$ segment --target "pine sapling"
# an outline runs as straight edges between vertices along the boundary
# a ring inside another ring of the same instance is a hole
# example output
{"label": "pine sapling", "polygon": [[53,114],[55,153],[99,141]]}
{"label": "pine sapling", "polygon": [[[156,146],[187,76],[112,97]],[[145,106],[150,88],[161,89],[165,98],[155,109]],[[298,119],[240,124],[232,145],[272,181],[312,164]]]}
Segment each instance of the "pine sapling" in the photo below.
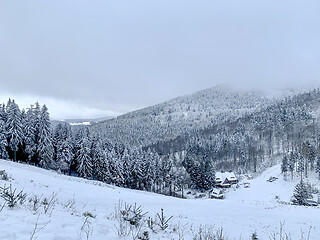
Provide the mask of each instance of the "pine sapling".
{"label": "pine sapling", "polygon": [[256,232],[254,232],[251,236],[251,240],[258,240],[258,236]]}
{"label": "pine sapling", "polygon": [[4,199],[8,206],[11,208],[15,207],[18,203],[22,204],[25,202],[27,195],[27,194],[22,191],[16,194],[16,187],[13,191],[11,184],[7,188],[5,184],[3,187],[0,187],[0,197]]}
{"label": "pine sapling", "polygon": [[128,222],[132,225],[136,227],[140,224],[140,222],[142,219],[147,213],[146,211],[144,214],[142,208],[141,210],[141,205],[139,206],[136,205],[136,203],[133,205],[127,205],[125,202],[125,206],[123,210],[120,210],[120,212],[122,216],[123,219]]}
{"label": "pine sapling", "polygon": [[155,226],[156,222],[152,219],[154,218],[149,217],[147,221],[147,224],[150,229],[155,233],[156,231],[155,230]]}
{"label": "pine sapling", "polygon": [[169,225],[168,226],[168,222],[174,217],[172,216],[171,216],[168,218],[167,219],[164,215],[164,212],[162,208],[161,209],[161,214],[158,213],[157,215],[158,219],[157,225],[162,229],[160,230],[164,230],[167,229]]}

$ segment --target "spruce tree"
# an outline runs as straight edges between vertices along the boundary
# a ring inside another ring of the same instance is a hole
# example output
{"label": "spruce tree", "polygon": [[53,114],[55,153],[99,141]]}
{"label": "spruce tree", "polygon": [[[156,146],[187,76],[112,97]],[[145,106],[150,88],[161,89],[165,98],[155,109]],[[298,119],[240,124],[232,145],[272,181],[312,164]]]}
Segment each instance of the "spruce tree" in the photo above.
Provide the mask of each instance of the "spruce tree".
{"label": "spruce tree", "polygon": [[162,161],[160,157],[156,152],[154,155],[154,190],[152,191],[159,193],[161,193],[161,184],[163,181],[161,171]]}
{"label": "spruce tree", "polygon": [[33,110],[33,106],[31,105],[29,109],[27,111],[25,116],[24,133],[25,152],[27,153],[29,162],[31,162],[32,158],[36,153],[37,148],[36,144],[35,127],[35,120]]}
{"label": "spruce tree", "polygon": [[294,202],[299,205],[306,205],[306,201],[307,199],[312,197],[312,195],[307,185],[302,180],[294,187],[293,197],[295,201]]}
{"label": "spruce tree", "polygon": [[55,129],[54,132],[53,136],[54,158],[54,164],[56,168],[65,173],[68,171],[70,172],[72,161],[74,157],[73,148],[73,137],[70,125],[69,124],[65,124],[59,123]]}
{"label": "spruce tree", "polygon": [[77,153],[77,159],[76,157],[77,165],[77,171],[80,177],[88,178],[92,177],[92,159],[90,155],[91,150],[90,147],[90,142],[87,136],[83,136],[79,144],[79,149]]}
{"label": "spruce tree", "polygon": [[206,190],[212,188],[214,186],[215,182],[215,171],[214,169],[212,160],[208,157],[207,156],[204,160],[204,165],[203,172],[204,170],[203,176],[204,174],[205,182],[204,187]]}
{"label": "spruce tree", "polygon": [[103,144],[101,140],[101,137],[97,136],[95,136],[92,141],[91,154],[91,156],[93,164],[93,174],[94,178],[100,181],[105,181],[106,163],[106,156],[103,148]]}
{"label": "spruce tree", "polygon": [[7,138],[6,130],[5,128],[5,124],[3,120],[0,120],[0,158],[2,159],[6,159],[8,158],[8,154],[6,150],[6,146],[8,145]]}
{"label": "spruce tree", "polygon": [[155,163],[154,154],[149,147],[146,153],[145,151],[143,157],[143,162],[142,164],[143,168],[142,173],[143,171],[143,183],[145,190],[150,191],[152,191],[152,187],[154,184],[155,177],[154,179],[155,172]]}
{"label": "spruce tree", "polygon": [[20,110],[18,106],[13,99],[12,103],[11,100],[8,102],[7,109],[7,117],[6,128],[8,133],[9,145],[10,149],[14,152],[13,160],[16,161],[16,154],[18,150],[19,144],[21,144],[23,139],[23,131],[21,121],[21,114]]}
{"label": "spruce tree", "polygon": [[55,145],[58,147],[57,151],[56,162],[57,168],[64,173],[69,172],[69,174],[70,174],[72,162],[74,158],[73,137],[71,130],[70,125],[65,124],[63,128],[63,132],[62,137],[59,144]]}
{"label": "spruce tree", "polygon": [[51,123],[50,120],[48,110],[45,104],[43,106],[40,113],[39,120],[39,142],[37,151],[39,155],[39,159],[40,161],[39,163],[41,167],[46,168],[54,168],[53,163],[53,157],[54,151],[52,142],[52,138],[50,128]]}
{"label": "spruce tree", "polygon": [[293,179],[293,174],[295,167],[295,161],[296,163],[295,154],[292,152],[290,152],[290,155],[288,164],[288,168],[291,173],[291,179]]}
{"label": "spruce tree", "polygon": [[53,139],[52,139],[54,151],[54,160],[57,162],[59,162],[58,155],[61,155],[61,151],[63,151],[62,145],[64,141],[65,140],[63,134],[64,136],[64,131],[62,123],[59,123],[55,128],[53,134]]}
{"label": "spruce tree", "polygon": [[284,179],[287,180],[286,177],[287,179],[288,164],[288,159],[286,155],[284,155],[282,161],[281,167],[281,171],[284,175]]}
{"label": "spruce tree", "polygon": [[[122,172],[124,184],[124,187],[129,188],[135,188],[135,180],[136,182],[135,178],[134,180],[135,174],[133,166],[134,164],[132,160],[132,156],[131,156],[133,153],[130,154],[128,149],[126,148],[123,153],[121,157],[122,167]],[[134,158],[136,157],[134,156],[133,156]]]}
{"label": "spruce tree", "polygon": [[301,181],[302,179],[303,173],[305,165],[304,167],[304,158],[301,154],[298,159],[298,172],[300,173]]}
{"label": "spruce tree", "polygon": [[112,183],[118,186],[122,186],[124,185],[124,181],[123,166],[121,161],[119,161],[119,157],[118,157],[116,152],[115,149],[111,149],[113,150],[107,152],[107,159],[110,178],[111,183]]}
{"label": "spruce tree", "polygon": [[1,120],[5,123],[7,119],[7,116],[5,104],[0,104],[0,120]]}

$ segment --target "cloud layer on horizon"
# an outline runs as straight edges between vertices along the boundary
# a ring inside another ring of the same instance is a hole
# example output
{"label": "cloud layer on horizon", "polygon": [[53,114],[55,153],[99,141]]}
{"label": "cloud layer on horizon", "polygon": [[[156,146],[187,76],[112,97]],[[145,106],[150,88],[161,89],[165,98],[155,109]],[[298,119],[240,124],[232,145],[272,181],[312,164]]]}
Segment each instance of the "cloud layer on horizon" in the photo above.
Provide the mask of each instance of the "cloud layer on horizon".
{"label": "cloud layer on horizon", "polygon": [[19,96],[37,96],[41,98],[47,98],[70,104],[70,109],[76,110],[78,106],[83,106],[79,113],[110,112],[122,113],[220,84],[225,84],[247,88],[282,88],[290,86],[299,87],[306,84],[320,85],[320,45],[319,15],[320,1],[260,1],[246,0],[242,1],[182,0],[173,1],[167,0],[156,1],[140,0],[135,1],[125,0],[116,1],[102,0],[93,1],[83,0],[64,0],[48,1],[34,0],[26,1],[12,0],[0,2],[0,74],[1,90]]}

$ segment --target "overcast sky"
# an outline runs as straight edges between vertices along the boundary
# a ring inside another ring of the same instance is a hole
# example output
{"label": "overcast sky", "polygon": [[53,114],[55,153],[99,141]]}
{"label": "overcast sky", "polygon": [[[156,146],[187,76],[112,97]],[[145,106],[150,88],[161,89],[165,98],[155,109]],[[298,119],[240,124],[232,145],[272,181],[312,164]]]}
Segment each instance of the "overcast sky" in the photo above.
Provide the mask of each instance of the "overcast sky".
{"label": "overcast sky", "polygon": [[39,99],[41,104],[46,103],[53,118],[94,117],[119,114],[161,102],[168,99],[221,84],[227,84],[245,87],[279,88],[309,84],[320,84],[320,1],[270,0],[227,0],[151,0],[53,0],[0,0],[0,102],[6,101],[9,96],[16,98],[19,105],[24,107]]}

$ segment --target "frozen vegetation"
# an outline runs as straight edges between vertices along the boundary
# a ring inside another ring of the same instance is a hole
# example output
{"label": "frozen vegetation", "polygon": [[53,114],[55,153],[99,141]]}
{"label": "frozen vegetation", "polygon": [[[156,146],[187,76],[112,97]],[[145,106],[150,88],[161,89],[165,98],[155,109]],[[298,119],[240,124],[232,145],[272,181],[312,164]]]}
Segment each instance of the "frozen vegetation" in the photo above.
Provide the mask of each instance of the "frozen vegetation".
{"label": "frozen vegetation", "polygon": [[249,91],[240,91],[232,90],[222,86],[208,89],[186,96],[176,98],[160,104],[125,114],[114,119],[103,122],[93,126],[93,130],[101,131],[103,136],[111,142],[119,142],[133,146],[147,146],[159,141],[168,140],[211,125],[223,122],[227,120],[235,120],[244,115],[269,104],[273,102],[272,98],[268,97],[261,92]]}
{"label": "frozen vegetation", "polygon": [[[7,103],[0,106],[0,156],[1,160],[0,169],[1,180],[0,191],[0,222],[1,226],[0,239],[19,239],[27,237],[47,239],[251,239],[290,239],[315,239],[319,235],[318,206],[319,199],[320,159],[319,111],[320,93],[318,89],[272,100],[257,92],[236,92],[222,88],[213,88],[134,112],[89,126],[72,126],[66,122],[59,122],[52,126],[46,105],[35,104],[21,110],[16,102],[10,99]],[[217,186],[215,172],[231,171],[236,173],[242,182],[227,189],[223,200],[209,199],[210,192]],[[257,176],[253,180],[245,177],[245,173]]]}

